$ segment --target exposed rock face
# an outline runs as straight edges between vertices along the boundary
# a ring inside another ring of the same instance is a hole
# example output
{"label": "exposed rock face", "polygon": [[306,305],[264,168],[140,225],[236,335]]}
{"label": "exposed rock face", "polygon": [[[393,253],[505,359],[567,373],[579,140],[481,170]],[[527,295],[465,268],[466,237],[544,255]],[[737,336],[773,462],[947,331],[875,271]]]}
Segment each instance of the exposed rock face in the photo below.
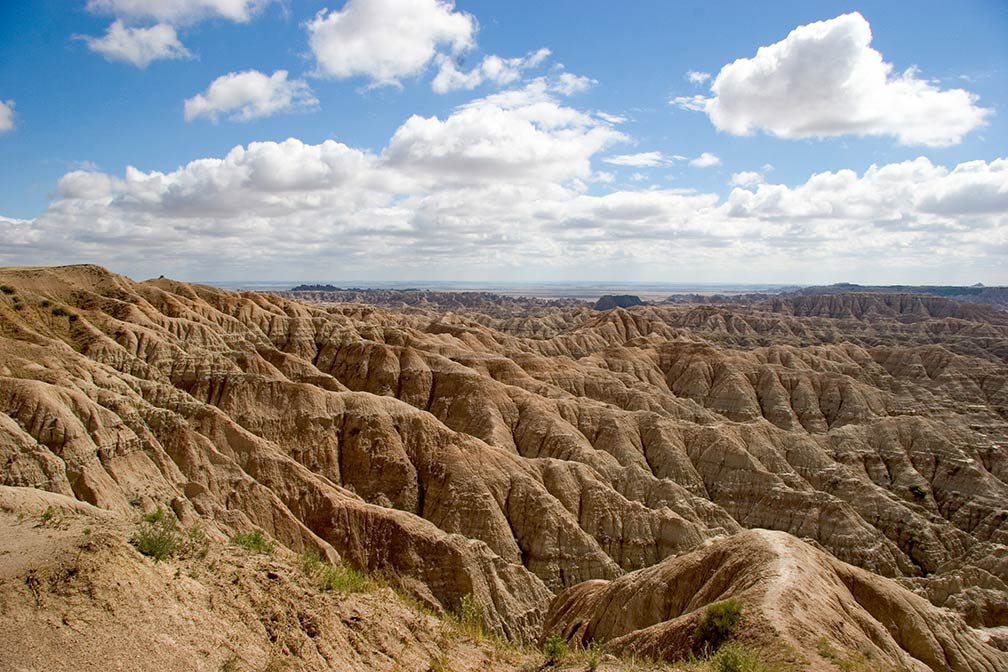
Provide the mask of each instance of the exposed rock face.
{"label": "exposed rock face", "polygon": [[619,307],[620,308],[629,308],[634,306],[643,305],[643,301],[637,296],[633,295],[604,295],[598,299],[594,306],[594,310],[599,311],[604,311]]}
{"label": "exposed rock face", "polygon": [[553,602],[544,629],[586,644],[593,641],[607,642],[609,650],[658,658],[668,651],[688,651],[693,643],[698,620],[706,605],[734,598],[742,605],[742,627],[754,631],[754,637],[772,638],[767,648],[806,652],[808,667],[831,669],[831,659],[863,660],[876,670],[1003,670],[1008,663],[1008,654],[982,644],[961,618],[950,616],[896,583],[841,562],[785,533],[753,530],[712,542],[694,551],[610,581],[587,581],[562,593]]}
{"label": "exposed rock face", "polygon": [[[310,548],[389,575],[392,581],[435,609],[453,610],[470,593],[484,607],[488,628],[506,636],[536,639],[553,595],[587,580],[612,580],[749,528],[768,528],[801,537],[843,562],[891,579],[984,628],[1006,627],[1008,502],[1008,324],[977,305],[963,308],[874,296],[875,303],[791,303],[779,306],[661,305],[596,312],[585,306],[538,307],[530,314],[499,304],[448,313],[423,307],[396,310],[358,304],[309,304],[269,294],[236,293],[162,279],[137,283],[91,265],[44,269],[0,269],[0,282],[16,289],[0,303],[0,484],[51,491],[127,515],[137,507],[168,506],[184,521],[202,520],[226,533],[257,526],[294,551]],[[971,669],[984,669],[989,656],[960,643]]]}

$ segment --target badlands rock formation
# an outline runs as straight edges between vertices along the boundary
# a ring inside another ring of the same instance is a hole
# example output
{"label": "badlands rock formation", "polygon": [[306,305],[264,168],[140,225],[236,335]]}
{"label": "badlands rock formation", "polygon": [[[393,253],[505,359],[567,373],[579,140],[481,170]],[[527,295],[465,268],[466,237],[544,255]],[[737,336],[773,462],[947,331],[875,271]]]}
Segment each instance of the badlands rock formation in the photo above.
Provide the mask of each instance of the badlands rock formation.
{"label": "badlands rock formation", "polygon": [[[137,283],[94,266],[0,269],[0,485],[55,493],[129,520],[160,507],[173,511],[182,525],[201,524],[225,539],[234,532],[260,529],[294,553],[308,549],[386,577],[390,584],[436,612],[456,611],[467,596],[481,606],[487,630],[515,640],[536,641],[558,629],[574,640],[608,642],[612,651],[675,659],[690,652],[683,635],[708,603],[735,596],[743,605],[745,630],[756,647],[787,643],[796,669],[836,669],[821,643],[900,669],[1008,670],[1002,628],[1008,627],[1008,317],[994,309],[915,295],[804,296],[752,305],[666,304],[597,312],[575,303],[521,306],[481,296],[478,308],[390,307],[349,303],[308,303],[271,294],[237,293],[161,279]],[[631,615],[612,606],[636,599],[652,600]]]}

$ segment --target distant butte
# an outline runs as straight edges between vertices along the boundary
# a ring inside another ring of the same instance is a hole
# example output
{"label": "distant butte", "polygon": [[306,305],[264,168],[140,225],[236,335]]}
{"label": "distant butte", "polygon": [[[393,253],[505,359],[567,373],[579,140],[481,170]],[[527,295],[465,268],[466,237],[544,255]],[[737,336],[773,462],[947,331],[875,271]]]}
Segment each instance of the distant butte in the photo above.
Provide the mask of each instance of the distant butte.
{"label": "distant butte", "polygon": [[643,305],[644,303],[638,296],[632,295],[605,295],[600,297],[594,306],[594,310],[599,311],[604,311],[619,307],[620,308],[629,308],[634,306]]}

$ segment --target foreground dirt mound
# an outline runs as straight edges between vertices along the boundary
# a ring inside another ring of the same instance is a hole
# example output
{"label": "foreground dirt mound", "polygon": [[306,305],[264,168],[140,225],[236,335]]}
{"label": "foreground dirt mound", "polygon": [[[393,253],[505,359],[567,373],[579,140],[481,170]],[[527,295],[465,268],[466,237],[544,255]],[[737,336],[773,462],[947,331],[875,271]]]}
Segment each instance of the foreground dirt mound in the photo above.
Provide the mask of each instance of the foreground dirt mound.
{"label": "foreground dirt mound", "polygon": [[836,662],[880,670],[1004,670],[1008,664],[1008,654],[983,644],[965,622],[940,611],[930,603],[893,582],[841,562],[785,533],[753,530],[710,543],[694,551],[610,581],[589,581],[569,589],[555,598],[543,629],[584,645],[594,642],[605,642],[607,650],[658,658],[682,658],[701,649],[704,642],[697,639],[697,627],[708,605],[722,605],[734,599],[741,605],[743,636],[760,642],[765,649],[805,656],[803,665],[809,669],[831,669]]}
{"label": "foreground dirt mound", "polygon": [[[445,310],[416,305],[398,310],[358,304],[309,304],[267,294],[231,292],[163,279],[137,283],[92,265],[0,271],[0,484],[54,492],[127,517],[162,507],[187,525],[205,524],[225,536],[258,528],[297,554],[307,549],[387,577],[390,583],[436,613],[457,611],[466,597],[480,604],[488,631],[517,640],[538,640],[553,595],[587,580],[612,580],[752,527],[772,529],[810,540],[824,552],[869,572],[891,578],[991,636],[1007,625],[1008,465],[1008,326],[988,313],[874,297],[879,304],[839,302],[840,308],[775,311],[760,305],[657,305],[598,312],[572,305],[542,306],[525,315],[519,304]],[[928,611],[926,618],[944,620],[946,611]]]}
{"label": "foreground dirt mound", "polygon": [[213,539],[199,555],[156,562],[141,555],[125,540],[138,529],[136,522],[65,497],[30,489],[0,487],[0,537],[4,540],[0,574],[0,670],[301,670],[305,671],[422,670],[448,659],[455,670],[495,669],[514,670],[531,663],[532,656],[466,637],[458,628],[412,606],[387,587],[373,584],[360,592],[323,591],[303,573],[294,554],[281,548],[268,553],[256,553]]}

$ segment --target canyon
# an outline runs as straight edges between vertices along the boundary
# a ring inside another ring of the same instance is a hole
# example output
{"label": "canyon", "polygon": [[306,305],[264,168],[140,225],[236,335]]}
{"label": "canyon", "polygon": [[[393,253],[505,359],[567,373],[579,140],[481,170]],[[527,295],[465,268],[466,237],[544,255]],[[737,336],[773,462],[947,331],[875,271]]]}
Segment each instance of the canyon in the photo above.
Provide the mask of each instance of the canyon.
{"label": "canyon", "polygon": [[[668,300],[596,311],[590,302],[405,291],[236,292],[161,278],[140,283],[93,265],[0,269],[0,527],[8,551],[0,556],[0,602],[3,669],[225,669],[268,669],[428,669],[447,650],[455,669],[536,669],[531,649],[558,635],[574,650],[600,646],[613,670],[634,657],[671,665],[697,655],[697,625],[713,604],[739,603],[742,615],[732,638],[783,670],[1008,670],[1008,313],[995,306],[911,292],[835,292]],[[164,510],[183,529],[201,529],[210,555],[154,562],[128,543],[143,518]],[[307,553],[381,579],[374,591],[331,600],[308,587],[295,565]],[[482,638],[443,639],[443,619],[475,604]],[[256,530],[277,545],[274,554],[248,555],[227,540]],[[152,648],[151,660],[137,661],[133,641]],[[525,653],[503,652],[497,642],[525,643]],[[160,617],[139,607],[160,604]]]}

